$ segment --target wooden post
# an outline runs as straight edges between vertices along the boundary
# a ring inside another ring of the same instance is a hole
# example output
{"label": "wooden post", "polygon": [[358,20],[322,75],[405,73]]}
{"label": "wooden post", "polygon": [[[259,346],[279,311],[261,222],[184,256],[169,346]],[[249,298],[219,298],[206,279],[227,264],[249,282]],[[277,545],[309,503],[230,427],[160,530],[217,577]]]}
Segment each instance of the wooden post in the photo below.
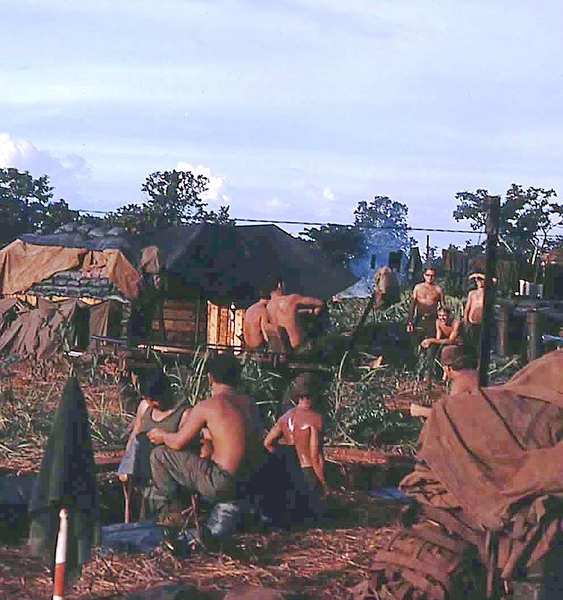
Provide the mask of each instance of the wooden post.
{"label": "wooden post", "polygon": [[492,196],[488,198],[488,212],[486,226],[487,237],[486,246],[486,257],[485,280],[484,302],[482,320],[480,352],[479,367],[479,385],[485,388],[488,384],[488,372],[490,360],[491,342],[491,334],[494,318],[495,294],[495,287],[493,281],[496,269],[498,235],[500,215],[500,196]]}
{"label": "wooden post", "polygon": [[511,310],[510,306],[505,303],[499,304],[499,318],[497,326],[497,352],[500,357],[506,357],[509,353],[509,326]]}
{"label": "wooden post", "polygon": [[200,326],[200,321],[201,299],[201,293],[198,289],[198,294],[196,304],[195,327],[194,347],[197,347],[199,343],[200,338],[200,334],[199,330]]}
{"label": "wooden post", "polygon": [[537,310],[532,308],[526,312],[526,329],[527,351],[527,358],[528,362],[533,361],[541,355],[541,349],[540,342],[541,338],[540,323],[540,314]]}
{"label": "wooden post", "polygon": [[427,268],[431,267],[430,260],[430,236],[431,235],[427,234],[426,239],[426,268]]}

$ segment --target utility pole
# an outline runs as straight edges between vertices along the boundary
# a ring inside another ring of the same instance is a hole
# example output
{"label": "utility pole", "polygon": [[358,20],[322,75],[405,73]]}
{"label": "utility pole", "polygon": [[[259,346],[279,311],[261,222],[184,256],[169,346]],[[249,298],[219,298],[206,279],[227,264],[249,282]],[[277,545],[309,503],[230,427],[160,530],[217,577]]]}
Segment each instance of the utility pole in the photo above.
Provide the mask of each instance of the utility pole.
{"label": "utility pole", "polygon": [[490,360],[491,342],[491,332],[493,327],[496,290],[493,280],[496,270],[498,237],[500,216],[500,196],[490,196],[488,199],[488,211],[486,223],[486,231],[487,235],[486,246],[486,257],[484,303],[483,310],[481,328],[481,337],[479,371],[479,383],[480,387],[486,387],[488,384],[488,372]]}

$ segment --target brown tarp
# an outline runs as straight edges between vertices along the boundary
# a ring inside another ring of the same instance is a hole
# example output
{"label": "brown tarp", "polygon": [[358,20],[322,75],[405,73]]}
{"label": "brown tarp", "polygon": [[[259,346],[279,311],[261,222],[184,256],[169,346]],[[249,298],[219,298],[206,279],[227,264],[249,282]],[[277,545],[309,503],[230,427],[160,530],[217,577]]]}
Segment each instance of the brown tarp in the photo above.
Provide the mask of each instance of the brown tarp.
{"label": "brown tarp", "polygon": [[106,278],[116,285],[125,298],[131,300],[137,297],[141,280],[140,275],[119,249],[91,250],[75,247],[49,246],[31,244],[21,240],[16,240],[0,251],[0,273],[2,280],[1,293],[5,295],[25,292],[33,285],[51,277],[57,273],[72,270],[80,270],[83,278]]}
{"label": "brown tarp", "polygon": [[24,292],[34,284],[50,277],[58,272],[74,269],[80,265],[82,256],[87,253],[87,249],[75,248],[66,248],[55,246],[40,246],[29,244],[19,239],[14,241],[0,251],[0,274],[2,278],[2,295]]}
{"label": "brown tarp", "polygon": [[142,249],[140,262],[139,263],[139,268],[143,273],[158,274],[162,271],[164,264],[158,247],[153,245],[152,246],[148,246]]}
{"label": "brown tarp", "polygon": [[472,393],[445,397],[436,404],[422,432],[415,471],[402,481],[400,489],[424,504],[462,512],[477,529],[494,535],[498,541],[497,566],[502,570],[502,577],[508,578],[523,556],[527,566],[536,561],[548,550],[560,525],[558,514],[549,508],[555,497],[563,501],[563,441],[563,392],[563,350],[556,350],[529,364],[504,385],[476,390]]}
{"label": "brown tarp", "polygon": [[[62,349],[64,331],[71,341],[74,336],[72,328],[73,318],[77,309],[89,309],[88,305],[76,299],[71,299],[56,303],[42,298],[36,308],[30,308],[20,313],[16,320],[0,335],[0,352],[15,354],[22,357],[32,356],[39,359],[49,358]],[[97,329],[93,333],[100,335],[107,335],[107,319],[109,302],[103,302],[100,309],[96,307],[90,308],[91,321]]]}
{"label": "brown tarp", "polygon": [[138,272],[125,257],[120,250],[114,249],[107,249],[102,251],[92,250],[85,256],[82,268],[82,277],[91,277],[106,278],[116,285],[125,298],[132,300],[138,296],[141,283],[141,276]]}

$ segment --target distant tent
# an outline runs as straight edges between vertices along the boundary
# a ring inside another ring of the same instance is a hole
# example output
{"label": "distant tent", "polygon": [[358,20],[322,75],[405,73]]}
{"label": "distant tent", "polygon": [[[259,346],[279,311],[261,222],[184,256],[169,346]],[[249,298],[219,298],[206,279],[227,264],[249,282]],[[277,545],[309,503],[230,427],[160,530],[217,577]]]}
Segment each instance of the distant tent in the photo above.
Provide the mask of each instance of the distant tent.
{"label": "distant tent", "polygon": [[36,307],[26,306],[20,303],[20,312],[9,324],[5,325],[0,336],[0,353],[10,353],[24,358],[32,356],[39,359],[47,359],[64,349],[73,348],[86,349],[90,342],[90,335],[107,336],[111,312],[111,301],[91,307],[78,299],[71,299],[55,303],[41,298]]}
{"label": "distant tent", "polygon": [[338,299],[355,298],[370,298],[373,292],[373,291],[368,284],[365,279],[361,279],[349,287],[333,296]]}

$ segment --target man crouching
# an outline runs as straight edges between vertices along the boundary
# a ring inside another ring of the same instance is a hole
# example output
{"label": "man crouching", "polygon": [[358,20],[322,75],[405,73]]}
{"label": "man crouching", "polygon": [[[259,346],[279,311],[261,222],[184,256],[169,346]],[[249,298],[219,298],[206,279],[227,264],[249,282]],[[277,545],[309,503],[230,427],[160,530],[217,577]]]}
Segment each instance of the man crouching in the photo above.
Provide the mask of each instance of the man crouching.
{"label": "man crouching", "polygon": [[[159,428],[152,429],[147,435],[153,444],[160,444],[151,453],[151,463],[153,486],[150,495],[155,508],[161,512],[161,520],[170,525],[181,525],[181,518],[178,501],[180,486],[191,492],[197,492],[213,502],[235,500],[237,477],[245,468],[245,460],[257,442],[257,430],[255,422],[255,409],[249,397],[236,392],[240,377],[240,366],[238,360],[230,355],[222,354],[208,360],[208,376],[212,395],[194,406],[185,422],[176,433],[168,433]],[[203,428],[207,429],[212,442],[212,451],[210,457],[202,458],[187,451],[188,444],[199,435]]]}

